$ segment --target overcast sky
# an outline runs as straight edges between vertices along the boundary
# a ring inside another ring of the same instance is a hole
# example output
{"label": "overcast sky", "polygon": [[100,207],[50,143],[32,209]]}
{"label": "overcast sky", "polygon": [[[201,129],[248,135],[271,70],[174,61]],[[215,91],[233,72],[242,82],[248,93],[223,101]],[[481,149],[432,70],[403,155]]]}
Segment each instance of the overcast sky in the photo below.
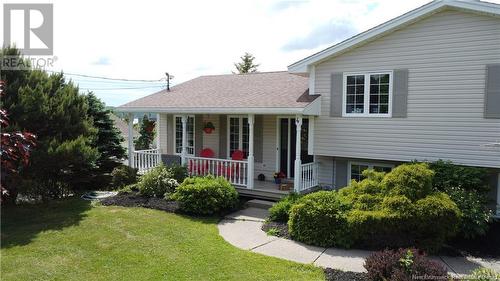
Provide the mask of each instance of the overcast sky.
{"label": "overcast sky", "polygon": [[[61,70],[65,72],[118,78],[154,80],[163,78],[167,71],[175,76],[173,83],[177,84],[201,75],[231,73],[234,64],[245,51],[254,55],[261,71],[286,70],[288,65],[329,46],[427,3],[429,0],[375,0],[283,1],[164,1],[144,0],[138,1],[70,0],[41,1],[31,0],[27,2],[54,3],[54,55],[58,57],[53,70]],[[109,105],[116,106],[137,98],[156,92],[163,83],[133,83],[115,82],[73,77],[83,90],[91,89]],[[142,89],[101,90],[105,88],[138,88]],[[8,3],[20,3],[20,1],[1,1]],[[147,85],[157,87],[144,89]]]}

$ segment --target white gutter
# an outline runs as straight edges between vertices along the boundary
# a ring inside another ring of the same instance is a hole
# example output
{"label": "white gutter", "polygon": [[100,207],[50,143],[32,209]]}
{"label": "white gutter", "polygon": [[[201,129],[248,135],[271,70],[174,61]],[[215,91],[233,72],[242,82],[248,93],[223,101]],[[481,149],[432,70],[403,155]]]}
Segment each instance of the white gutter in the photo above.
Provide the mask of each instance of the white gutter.
{"label": "white gutter", "polygon": [[120,112],[134,113],[135,112],[146,112],[182,114],[263,114],[267,115],[292,114],[319,115],[321,113],[316,109],[320,108],[316,105],[311,108],[310,106],[320,99],[318,98],[307,106],[303,108],[175,108],[153,107],[118,107],[113,110]]}

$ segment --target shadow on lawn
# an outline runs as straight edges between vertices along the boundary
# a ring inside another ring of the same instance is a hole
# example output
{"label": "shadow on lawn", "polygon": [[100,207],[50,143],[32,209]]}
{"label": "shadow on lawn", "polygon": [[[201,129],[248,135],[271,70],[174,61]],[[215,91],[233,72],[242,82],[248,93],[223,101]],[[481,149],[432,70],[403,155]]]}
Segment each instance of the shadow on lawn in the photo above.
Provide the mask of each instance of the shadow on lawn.
{"label": "shadow on lawn", "polygon": [[69,226],[78,225],[81,220],[86,216],[85,212],[91,208],[90,201],[79,199],[81,198],[69,198],[71,199],[56,200],[45,204],[10,206],[2,206],[1,213],[1,248],[7,248],[29,244],[36,236],[39,232],[50,230],[59,230]]}

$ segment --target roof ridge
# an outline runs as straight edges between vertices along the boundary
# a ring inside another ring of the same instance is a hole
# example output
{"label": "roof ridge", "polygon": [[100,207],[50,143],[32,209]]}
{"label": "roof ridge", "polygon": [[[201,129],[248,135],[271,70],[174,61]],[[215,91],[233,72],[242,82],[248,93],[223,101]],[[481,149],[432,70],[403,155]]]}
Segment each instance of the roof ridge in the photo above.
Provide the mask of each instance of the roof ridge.
{"label": "roof ridge", "polygon": [[262,74],[282,73],[288,73],[288,71],[286,70],[283,70],[279,71],[267,71],[261,72],[243,73],[237,73],[219,74],[212,74],[197,76],[200,77],[205,77],[222,76],[234,76],[232,75],[239,76],[246,76]]}

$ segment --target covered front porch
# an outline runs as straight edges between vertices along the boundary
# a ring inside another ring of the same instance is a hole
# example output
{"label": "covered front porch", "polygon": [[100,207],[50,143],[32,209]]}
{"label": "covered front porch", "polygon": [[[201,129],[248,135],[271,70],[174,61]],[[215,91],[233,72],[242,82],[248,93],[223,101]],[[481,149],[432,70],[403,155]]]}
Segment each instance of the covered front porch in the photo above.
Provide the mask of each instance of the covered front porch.
{"label": "covered front porch", "polygon": [[[156,134],[156,148],[147,150],[135,150],[130,137],[128,145],[130,166],[137,168],[141,174],[163,162],[167,164],[177,163],[187,166],[190,176],[200,176],[211,175],[224,177],[234,185],[242,195],[277,199],[291,192],[304,192],[318,186],[318,166],[312,154],[312,140],[315,116],[299,114],[292,115],[288,114],[279,115],[269,114],[223,114],[201,113],[190,114],[182,113],[157,113]],[[281,183],[276,183],[273,176],[277,173],[282,175]],[[130,133],[134,122],[129,118],[129,127]]]}

